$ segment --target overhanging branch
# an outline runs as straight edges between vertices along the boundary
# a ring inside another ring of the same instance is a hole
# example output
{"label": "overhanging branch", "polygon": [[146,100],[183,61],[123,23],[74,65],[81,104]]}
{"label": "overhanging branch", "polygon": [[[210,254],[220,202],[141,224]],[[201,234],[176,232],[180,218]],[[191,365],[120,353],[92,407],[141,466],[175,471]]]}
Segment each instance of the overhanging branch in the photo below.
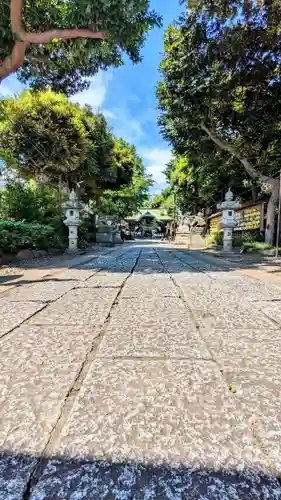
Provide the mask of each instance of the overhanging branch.
{"label": "overhanging branch", "polygon": [[9,56],[5,58],[3,62],[0,61],[0,82],[11,74],[17,71],[22,65],[24,61],[25,56],[26,44],[18,41],[14,46],[12,52]]}
{"label": "overhanging branch", "polygon": [[54,39],[62,39],[64,40],[76,38],[97,38],[101,39],[104,38],[104,33],[100,32],[95,32],[89,28],[65,29],[57,29],[51,30],[44,32],[39,32],[35,33],[31,32],[27,32],[24,28],[22,22],[22,18],[23,0],[11,0],[10,6],[10,15],[12,30],[18,37],[22,41],[28,44],[44,44]]}
{"label": "overhanging branch", "polygon": [[55,39],[66,40],[78,38],[104,39],[105,34],[101,32],[96,32],[88,28],[66,29],[56,29],[43,32],[39,32],[35,33],[26,31],[23,26],[22,19],[23,0],[10,0],[10,17],[12,30],[19,40],[15,44],[11,54],[4,59],[4,61],[0,62],[0,82],[12,73],[21,67],[24,61],[26,47],[30,44],[45,44]]}
{"label": "overhanging branch", "polygon": [[245,170],[251,178],[256,180],[260,184],[268,184],[271,186],[275,186],[275,179],[262,174],[258,172],[249,160],[245,157],[241,157],[234,147],[232,145],[218,137],[216,131],[212,128],[207,127],[204,123],[201,123],[201,129],[206,132],[212,141],[221,149],[228,152],[231,155],[237,158],[241,163],[244,166]]}

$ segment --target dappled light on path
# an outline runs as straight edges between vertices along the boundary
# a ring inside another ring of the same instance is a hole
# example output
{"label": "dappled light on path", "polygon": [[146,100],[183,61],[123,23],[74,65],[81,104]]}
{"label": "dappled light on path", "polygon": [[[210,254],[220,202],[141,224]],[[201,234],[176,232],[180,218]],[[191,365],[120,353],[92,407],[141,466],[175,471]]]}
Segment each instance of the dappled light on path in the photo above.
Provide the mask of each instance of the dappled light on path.
{"label": "dappled light on path", "polygon": [[174,499],[223,500],[280,499],[281,495],[279,476],[281,464],[280,455],[281,317],[280,311],[281,285],[252,279],[237,272],[235,265],[194,252],[180,251],[170,244],[147,241],[123,246],[76,262],[74,266],[50,270],[37,281],[8,288],[0,295],[1,327],[0,355],[1,359],[1,421],[0,500],[81,499]]}

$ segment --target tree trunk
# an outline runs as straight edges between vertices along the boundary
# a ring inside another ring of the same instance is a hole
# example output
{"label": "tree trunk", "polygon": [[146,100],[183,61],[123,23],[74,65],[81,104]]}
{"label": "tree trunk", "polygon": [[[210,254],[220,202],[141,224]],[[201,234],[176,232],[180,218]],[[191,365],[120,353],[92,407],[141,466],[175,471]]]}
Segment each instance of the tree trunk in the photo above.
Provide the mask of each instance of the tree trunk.
{"label": "tree trunk", "polygon": [[221,139],[217,134],[215,129],[209,128],[203,123],[201,125],[201,129],[206,132],[212,141],[221,149],[228,152],[231,155],[235,157],[239,160],[250,177],[255,180],[260,184],[264,183],[269,185],[273,187],[274,183],[274,178],[264,175],[256,170],[253,164],[245,157],[240,155],[239,153],[233,145],[226,141]]}
{"label": "tree trunk", "polygon": [[270,187],[271,195],[268,203],[266,224],[265,237],[265,242],[271,245],[275,244],[274,243],[275,221],[276,208],[279,196],[279,179],[277,180],[273,177],[266,176],[257,171],[248,159],[240,156],[236,149],[232,145],[218,137],[215,130],[211,128],[209,128],[203,123],[201,127],[215,144],[221,149],[228,152],[239,160],[244,167],[249,176],[256,181],[259,185],[265,184]]}
{"label": "tree trunk", "polygon": [[271,195],[268,203],[267,210],[266,224],[265,237],[265,242],[271,245],[274,245],[275,223],[276,210],[278,202],[279,194],[279,178],[278,180],[273,187]]}

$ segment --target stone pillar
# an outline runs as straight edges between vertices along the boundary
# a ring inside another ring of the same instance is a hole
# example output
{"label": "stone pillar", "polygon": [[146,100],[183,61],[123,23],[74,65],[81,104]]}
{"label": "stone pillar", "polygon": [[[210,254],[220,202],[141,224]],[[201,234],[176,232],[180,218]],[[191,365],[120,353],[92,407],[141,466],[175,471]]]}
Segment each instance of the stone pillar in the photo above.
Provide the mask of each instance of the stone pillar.
{"label": "stone pillar", "polygon": [[223,240],[223,250],[227,252],[231,252],[232,250],[233,228],[224,228],[223,231],[224,231]]}
{"label": "stone pillar", "polygon": [[65,209],[66,218],[63,223],[68,227],[69,233],[69,242],[68,251],[69,253],[76,252],[78,248],[78,228],[81,223],[80,218],[80,210],[82,209],[82,205],[79,201],[77,195],[74,190],[72,190],[67,201],[63,205],[64,211]]}
{"label": "stone pillar", "polygon": [[240,208],[240,203],[233,200],[233,194],[230,189],[229,189],[225,196],[225,201],[224,201],[216,207],[222,211],[222,222],[220,226],[223,230],[223,250],[226,252],[232,252],[232,247],[233,231],[237,223],[235,216],[235,209]]}

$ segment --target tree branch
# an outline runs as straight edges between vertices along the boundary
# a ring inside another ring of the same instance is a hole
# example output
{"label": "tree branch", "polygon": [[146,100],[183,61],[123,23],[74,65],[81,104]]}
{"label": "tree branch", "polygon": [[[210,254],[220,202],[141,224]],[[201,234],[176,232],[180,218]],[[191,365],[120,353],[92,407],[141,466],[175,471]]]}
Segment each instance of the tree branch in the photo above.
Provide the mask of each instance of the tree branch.
{"label": "tree branch", "polygon": [[22,21],[22,12],[24,0],[10,0],[10,16],[12,31],[21,40],[16,42],[12,51],[11,55],[7,56],[3,61],[0,61],[0,82],[5,78],[20,68],[24,61],[26,45],[31,44],[45,44],[55,39],[68,40],[78,38],[82,38],[103,39],[106,35],[101,32],[95,32],[88,28],[66,29],[56,29],[43,32],[39,32],[35,33],[26,31],[23,26]]}
{"label": "tree branch", "polygon": [[22,42],[17,41],[14,46],[11,54],[3,60],[5,61],[0,61],[0,82],[11,74],[17,71],[22,65],[24,61],[25,56],[26,44]]}
{"label": "tree branch", "polygon": [[26,43],[44,44],[54,39],[60,39],[64,40],[78,38],[97,38],[102,39],[105,35],[101,32],[95,32],[90,29],[86,28],[68,29],[56,29],[44,32],[36,32],[38,33],[27,32],[24,28],[22,22],[22,16],[23,0],[11,0],[11,6],[10,13],[12,30],[20,39],[22,41]]}
{"label": "tree branch", "polygon": [[216,131],[212,128],[207,127],[204,123],[201,123],[201,129],[206,132],[212,141],[221,149],[228,152],[231,155],[237,158],[241,162],[249,176],[253,179],[257,180],[260,184],[264,183],[274,187],[275,184],[275,179],[262,174],[258,172],[249,160],[245,157],[241,157],[234,147],[232,145],[218,137]]}

